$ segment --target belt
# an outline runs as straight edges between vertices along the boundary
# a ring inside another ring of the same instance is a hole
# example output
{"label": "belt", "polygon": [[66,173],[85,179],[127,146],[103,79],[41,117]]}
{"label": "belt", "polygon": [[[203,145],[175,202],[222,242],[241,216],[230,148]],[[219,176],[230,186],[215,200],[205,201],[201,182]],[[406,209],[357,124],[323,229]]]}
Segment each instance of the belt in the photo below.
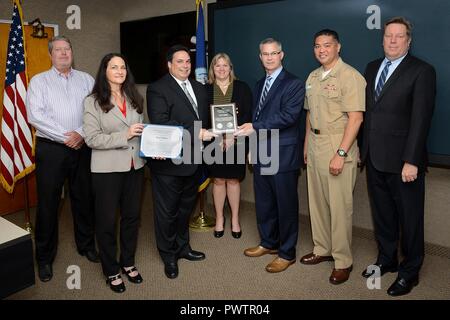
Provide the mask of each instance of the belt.
{"label": "belt", "polygon": [[45,138],[37,136],[36,135],[36,140],[42,142],[58,145],[62,146],[66,146],[62,143],[61,143]]}
{"label": "belt", "polygon": [[345,130],[344,128],[332,128],[318,129],[311,128],[311,131],[315,134],[319,135],[330,134],[343,134]]}

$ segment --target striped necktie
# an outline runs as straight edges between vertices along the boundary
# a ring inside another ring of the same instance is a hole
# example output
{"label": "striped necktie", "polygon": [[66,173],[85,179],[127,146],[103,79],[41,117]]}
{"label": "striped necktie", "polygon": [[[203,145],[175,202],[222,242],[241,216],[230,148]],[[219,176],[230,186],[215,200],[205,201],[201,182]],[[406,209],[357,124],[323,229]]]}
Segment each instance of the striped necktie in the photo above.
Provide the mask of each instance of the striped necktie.
{"label": "striped necktie", "polygon": [[198,108],[195,102],[189,92],[187,88],[187,86],[186,82],[183,81],[182,84],[183,90],[185,93],[195,112],[199,119]]}
{"label": "striped necktie", "polygon": [[385,83],[387,77],[388,71],[389,73],[389,68],[392,63],[391,61],[388,61],[383,69],[377,84],[375,91],[375,101],[377,101]]}
{"label": "striped necktie", "polygon": [[268,93],[270,87],[270,83],[272,79],[271,75],[266,77],[265,86],[263,92],[262,92],[256,115],[256,119],[258,119],[259,115],[263,105]]}

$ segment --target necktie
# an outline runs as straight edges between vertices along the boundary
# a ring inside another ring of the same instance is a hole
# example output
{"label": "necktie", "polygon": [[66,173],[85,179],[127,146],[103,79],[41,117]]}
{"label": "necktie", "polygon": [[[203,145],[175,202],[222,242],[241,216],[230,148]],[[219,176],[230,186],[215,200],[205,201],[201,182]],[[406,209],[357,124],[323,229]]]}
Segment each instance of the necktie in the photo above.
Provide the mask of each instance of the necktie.
{"label": "necktie", "polygon": [[182,82],[182,86],[183,90],[192,106],[198,118],[199,118],[198,109],[198,108],[195,102],[189,92],[187,88],[187,86],[186,82]]}
{"label": "necktie", "polygon": [[391,61],[388,61],[383,69],[377,84],[375,91],[375,101],[377,101],[380,94],[382,90],[386,80],[390,65],[392,64]]}
{"label": "necktie", "polygon": [[263,105],[268,93],[270,87],[270,83],[272,79],[272,77],[271,76],[267,76],[264,89],[261,95],[260,102],[259,102],[257,111],[256,115],[256,119],[258,119],[259,115]]}

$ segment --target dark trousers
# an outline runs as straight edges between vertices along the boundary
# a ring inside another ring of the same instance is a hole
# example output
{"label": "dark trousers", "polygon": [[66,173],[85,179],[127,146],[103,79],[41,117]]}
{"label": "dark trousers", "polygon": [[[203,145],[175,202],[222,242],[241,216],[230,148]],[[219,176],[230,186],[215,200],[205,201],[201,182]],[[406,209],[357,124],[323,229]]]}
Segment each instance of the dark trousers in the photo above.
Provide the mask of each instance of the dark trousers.
{"label": "dark trousers", "polygon": [[90,167],[91,150],[85,145],[78,150],[67,147],[65,145],[41,138],[36,138],[36,176],[38,201],[36,217],[35,243],[36,249],[36,259],[39,264],[51,264],[56,256],[58,236],[58,212],[63,186],[66,178],[68,178],[76,246],[79,252],[95,249],[94,230],[94,217],[91,192]]}
{"label": "dark trousers", "polygon": [[[120,273],[120,267],[127,267],[134,266],[140,216],[141,201],[141,197],[143,185],[144,169],[142,168],[138,170],[133,169],[129,172],[97,173],[92,173],[92,182],[95,198],[96,235],[103,272],[107,276],[112,276]],[[118,208],[120,211],[120,257],[117,262],[117,236],[116,232],[117,212]]]}
{"label": "dark trousers", "polygon": [[404,258],[399,267],[399,276],[409,280],[418,275],[420,269],[424,258],[424,207],[425,185],[425,173],[419,173],[417,179],[413,182],[402,182],[401,174],[395,174],[382,172],[378,171],[368,158],[367,165],[367,179],[369,195],[371,203],[375,235],[379,251],[377,262],[387,265],[394,264],[396,265],[398,261],[398,242],[401,237],[401,247]]}
{"label": "dark trousers", "polygon": [[255,169],[254,176],[254,187],[256,211],[257,223],[259,234],[261,238],[260,246],[270,249],[278,249],[278,254],[281,258],[292,260],[296,258],[296,247],[298,236],[298,195],[297,191],[299,171],[293,171],[274,174],[276,175],[262,175]]}
{"label": "dark trousers", "polygon": [[161,257],[164,263],[175,262],[178,258],[191,250],[189,242],[189,219],[194,207],[196,200],[200,176],[200,170],[199,168],[193,176],[171,176],[152,173],[152,183],[154,210],[155,231],[157,246]]}

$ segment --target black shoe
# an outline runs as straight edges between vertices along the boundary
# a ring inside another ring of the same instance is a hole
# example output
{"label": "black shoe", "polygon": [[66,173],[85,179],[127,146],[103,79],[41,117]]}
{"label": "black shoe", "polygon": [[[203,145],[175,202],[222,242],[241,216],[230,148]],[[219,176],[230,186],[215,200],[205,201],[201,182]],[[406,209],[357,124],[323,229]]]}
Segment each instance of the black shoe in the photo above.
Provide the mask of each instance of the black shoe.
{"label": "black shoe", "polygon": [[176,262],[168,262],[170,263],[166,263],[164,269],[165,275],[170,279],[174,279],[178,277],[178,266]]}
{"label": "black shoe", "polygon": [[179,257],[182,258],[186,259],[190,261],[198,261],[203,260],[205,259],[205,255],[204,253],[192,250],[189,251],[189,252],[182,256]]}
{"label": "black shoe", "polygon": [[82,251],[78,253],[82,256],[86,256],[86,258],[90,261],[94,263],[99,263],[100,261],[99,255],[98,254],[96,250],[85,250],[87,251]]}
{"label": "black shoe", "polygon": [[231,233],[233,237],[237,239],[241,238],[242,234],[242,231],[236,232],[232,231]]}
{"label": "black shoe", "polygon": [[237,232],[235,232],[232,230],[231,229],[231,233],[233,237],[234,238],[239,239],[242,235],[242,230]]}
{"label": "black shoe", "polygon": [[111,289],[113,291],[117,293],[123,293],[126,289],[125,285],[123,281],[119,284],[116,285],[112,284],[112,281],[116,280],[121,279],[121,277],[119,273],[118,275],[112,276],[107,278],[106,282],[109,286]]}
{"label": "black shoe", "polygon": [[225,216],[223,219],[223,229],[220,231],[218,231],[214,230],[214,237],[219,238],[220,238],[224,235],[225,223]]}
{"label": "black shoe", "polygon": [[397,278],[387,291],[388,294],[392,296],[400,296],[408,294],[413,288],[414,286],[418,285],[418,275],[410,280],[407,280],[403,278],[397,277]]}
{"label": "black shoe", "polygon": [[214,237],[219,238],[221,238],[224,234],[224,230],[220,231],[215,231],[214,229]]}
{"label": "black shoe", "polygon": [[136,276],[132,277],[130,274],[134,271],[138,272],[135,266],[134,265],[131,269],[128,270],[124,270],[126,269],[122,267],[122,273],[127,275],[127,277],[130,282],[138,284],[143,282],[143,280],[142,276],[138,273]]}
{"label": "black shoe", "polygon": [[51,280],[53,275],[52,269],[52,265],[50,264],[44,264],[42,265],[38,265],[38,273],[39,279],[43,282],[47,282]]}
{"label": "black shoe", "polygon": [[[396,266],[398,265],[385,265],[378,263],[376,263],[372,266],[375,266],[379,268],[380,270],[380,276],[383,276],[385,273],[390,272],[397,272],[398,267]],[[362,272],[362,276],[366,278],[368,278],[374,274],[375,272],[375,270],[369,272],[367,268]]]}
{"label": "black shoe", "polygon": [[[237,232],[235,232],[232,230],[231,231],[231,235],[232,233],[233,238],[239,239],[240,238],[242,234],[242,230]],[[231,230],[232,228],[232,227],[231,225]]]}

